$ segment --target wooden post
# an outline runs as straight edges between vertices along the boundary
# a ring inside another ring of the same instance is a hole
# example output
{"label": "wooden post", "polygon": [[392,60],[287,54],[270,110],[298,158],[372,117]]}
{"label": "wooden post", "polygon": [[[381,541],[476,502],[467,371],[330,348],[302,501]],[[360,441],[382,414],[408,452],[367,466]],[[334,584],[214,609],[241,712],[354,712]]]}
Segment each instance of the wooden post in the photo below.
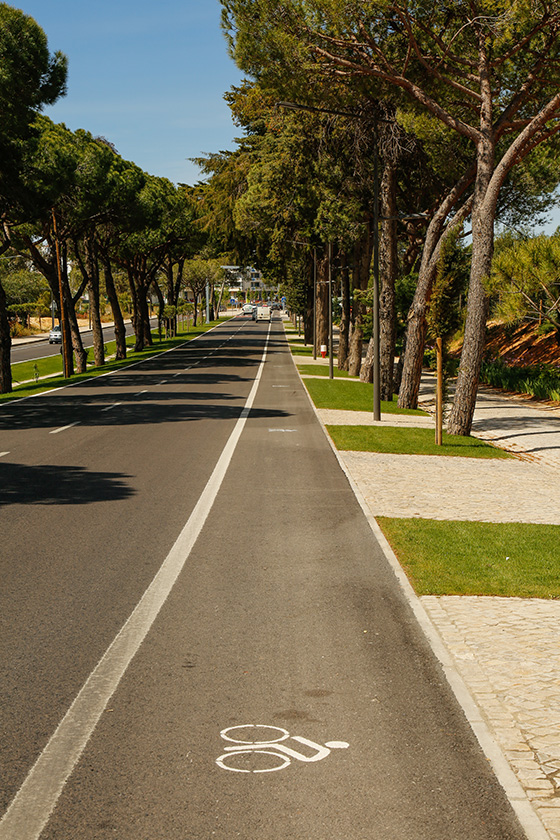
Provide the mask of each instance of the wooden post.
{"label": "wooden post", "polygon": [[435,441],[436,445],[441,446],[442,442],[443,412],[443,347],[441,338],[436,338],[436,345],[437,369],[437,383],[436,406],[436,426]]}

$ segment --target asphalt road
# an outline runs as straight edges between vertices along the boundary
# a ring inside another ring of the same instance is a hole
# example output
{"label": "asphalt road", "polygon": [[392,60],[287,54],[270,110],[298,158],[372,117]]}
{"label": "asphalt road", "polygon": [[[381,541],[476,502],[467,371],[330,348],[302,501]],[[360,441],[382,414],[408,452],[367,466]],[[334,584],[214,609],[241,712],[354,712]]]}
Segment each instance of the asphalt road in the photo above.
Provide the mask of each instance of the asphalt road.
{"label": "asphalt road", "polygon": [[411,613],[314,414],[296,372],[278,319],[270,325],[236,318],[189,345],[143,364],[84,384],[7,406],[0,412],[1,632],[0,738],[1,802],[0,840],[179,840],[456,840],[520,840],[524,836]]}
{"label": "asphalt road", "polygon": [[[23,361],[27,361],[34,360],[48,356],[61,354],[61,344],[49,344],[48,335],[46,337],[24,343],[13,344],[11,351],[11,358],[12,364]],[[85,348],[93,346],[93,334],[91,330],[81,330],[82,340]],[[112,325],[103,329],[104,339],[105,342],[110,342],[115,340],[114,326]],[[129,321],[125,326],[127,336],[133,334],[133,328]],[[152,327],[157,326],[157,317],[152,320]]]}

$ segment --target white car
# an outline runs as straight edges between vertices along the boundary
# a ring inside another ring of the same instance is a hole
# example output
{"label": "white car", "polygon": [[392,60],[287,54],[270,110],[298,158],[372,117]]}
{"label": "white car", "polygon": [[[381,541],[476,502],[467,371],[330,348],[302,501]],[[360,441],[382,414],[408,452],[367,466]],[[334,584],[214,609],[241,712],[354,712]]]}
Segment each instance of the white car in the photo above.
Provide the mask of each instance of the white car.
{"label": "white car", "polygon": [[50,330],[49,335],[49,344],[53,344],[62,343],[62,333],[61,328],[58,324]]}
{"label": "white car", "polygon": [[252,314],[254,308],[255,308],[254,304],[248,303],[247,303],[243,305],[242,310],[241,309],[242,314]]}

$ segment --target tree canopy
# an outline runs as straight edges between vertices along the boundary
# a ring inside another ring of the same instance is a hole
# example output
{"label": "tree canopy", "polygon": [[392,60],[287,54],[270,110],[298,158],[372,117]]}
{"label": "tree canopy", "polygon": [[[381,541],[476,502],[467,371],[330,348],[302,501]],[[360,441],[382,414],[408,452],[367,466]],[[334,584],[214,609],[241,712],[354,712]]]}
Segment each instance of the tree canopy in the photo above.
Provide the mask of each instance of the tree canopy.
{"label": "tree canopy", "polygon": [[456,394],[448,430],[459,435],[470,432],[483,349],[488,301],[483,282],[491,270],[494,219],[501,190],[511,170],[541,144],[556,136],[560,128],[560,38],[560,12],[555,1],[460,0],[452,4],[373,0],[222,0],[224,26],[229,36],[232,53],[239,65],[276,92],[306,98],[321,97],[320,105],[332,108],[333,96],[348,108],[365,98],[389,100],[399,112],[437,124],[457,138],[463,168],[434,213],[426,236],[416,306],[409,323],[401,405],[417,401],[427,305],[443,239],[469,214],[472,218],[472,256],[465,337]]}

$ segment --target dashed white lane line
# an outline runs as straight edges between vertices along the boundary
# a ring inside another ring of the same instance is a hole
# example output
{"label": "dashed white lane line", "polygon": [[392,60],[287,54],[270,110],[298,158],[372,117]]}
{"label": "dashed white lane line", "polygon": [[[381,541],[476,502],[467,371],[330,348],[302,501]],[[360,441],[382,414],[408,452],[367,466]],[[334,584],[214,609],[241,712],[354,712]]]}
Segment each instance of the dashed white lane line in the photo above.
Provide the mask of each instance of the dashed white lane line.
{"label": "dashed white lane line", "polygon": [[270,332],[269,328],[262,359],[245,406],[196,505],[183,529],[145,593],[87,680],[21,786],[10,806],[0,821],[0,840],[38,840],[53,811],[69,777],[81,756],[109,701],[132,660],[146,637],[192,552],[218,494],[255,400],[267,356]]}
{"label": "dashed white lane line", "polygon": [[121,402],[115,402],[115,403],[105,407],[106,408],[101,409],[102,412],[105,412],[110,410],[122,404]]}
{"label": "dashed white lane line", "polygon": [[138,396],[142,395],[149,392],[148,391],[147,389],[141,391],[136,393],[134,396]]}
{"label": "dashed white lane line", "polygon": [[5,452],[0,452],[0,457],[2,457],[6,456],[10,454],[9,451],[3,451]]}
{"label": "dashed white lane line", "polygon": [[81,421],[76,421],[72,423],[56,429],[51,431],[50,430],[50,434],[56,434],[60,433],[80,424]]}

